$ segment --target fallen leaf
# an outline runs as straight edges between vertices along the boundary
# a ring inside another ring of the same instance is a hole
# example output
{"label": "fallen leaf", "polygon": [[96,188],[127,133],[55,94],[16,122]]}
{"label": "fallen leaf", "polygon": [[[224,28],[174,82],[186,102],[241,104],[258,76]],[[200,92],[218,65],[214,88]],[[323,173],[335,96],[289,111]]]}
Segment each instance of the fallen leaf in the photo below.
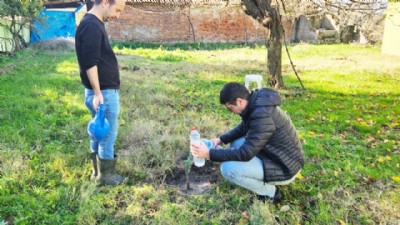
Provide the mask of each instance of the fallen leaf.
{"label": "fallen leaf", "polygon": [[396,176],[393,176],[392,179],[396,182],[400,182],[400,177]]}
{"label": "fallen leaf", "polygon": [[286,212],[290,210],[290,207],[287,205],[285,205],[281,207],[280,210],[282,212]]}
{"label": "fallen leaf", "polygon": [[365,183],[370,184],[376,182],[376,179],[371,177],[362,177]]}
{"label": "fallen leaf", "polygon": [[386,160],[389,161],[391,161],[391,157],[390,156],[386,156]]}
{"label": "fallen leaf", "polygon": [[364,121],[358,123],[362,126],[368,126],[368,124]]}
{"label": "fallen leaf", "polygon": [[308,134],[311,135],[315,135],[315,133],[311,131],[309,131]]}
{"label": "fallen leaf", "polygon": [[371,142],[375,140],[375,138],[371,136],[368,136],[365,140],[369,142]]}
{"label": "fallen leaf", "polygon": [[341,225],[346,225],[346,222],[342,221],[344,220],[336,219],[340,224]]}
{"label": "fallen leaf", "polygon": [[243,211],[245,212],[242,212],[242,218],[246,219],[247,221],[249,219],[249,215],[247,211]]}
{"label": "fallen leaf", "polygon": [[335,170],[334,172],[334,176],[337,177],[338,177],[339,173]]}
{"label": "fallen leaf", "polygon": [[376,163],[374,163],[369,164],[373,167],[377,166],[374,164]]}
{"label": "fallen leaf", "polygon": [[300,181],[303,177],[304,176],[300,173],[299,172],[296,176]]}

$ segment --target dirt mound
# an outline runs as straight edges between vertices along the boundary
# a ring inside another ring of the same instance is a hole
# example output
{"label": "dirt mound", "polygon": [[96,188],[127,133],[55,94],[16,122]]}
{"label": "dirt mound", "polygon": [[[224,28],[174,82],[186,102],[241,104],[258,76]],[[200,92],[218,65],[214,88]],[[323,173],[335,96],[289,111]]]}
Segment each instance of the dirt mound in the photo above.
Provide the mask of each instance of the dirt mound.
{"label": "dirt mound", "polygon": [[187,180],[185,171],[185,167],[184,163],[185,159],[181,159],[175,164],[177,165],[172,172],[167,175],[165,182],[169,185],[176,187],[185,194],[208,194],[210,191],[213,183],[216,183],[218,179],[222,179],[222,176],[220,175],[219,164],[211,161],[206,161],[205,166],[199,168],[194,165],[191,166],[189,178],[189,189],[186,188]]}
{"label": "dirt mound", "polygon": [[33,44],[34,47],[45,50],[75,50],[75,40],[72,38],[54,38],[56,39],[52,39],[44,41],[43,41]]}

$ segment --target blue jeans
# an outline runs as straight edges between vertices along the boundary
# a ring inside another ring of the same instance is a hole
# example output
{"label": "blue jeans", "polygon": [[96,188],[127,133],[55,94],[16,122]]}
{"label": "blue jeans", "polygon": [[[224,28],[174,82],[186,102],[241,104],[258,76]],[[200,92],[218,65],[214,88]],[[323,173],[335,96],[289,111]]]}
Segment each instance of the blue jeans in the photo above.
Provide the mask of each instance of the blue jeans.
{"label": "blue jeans", "polygon": [[[265,183],[263,180],[264,173],[263,164],[261,159],[257,157],[253,157],[250,161],[245,162],[241,161],[228,161],[221,163],[221,173],[225,179],[237,185],[256,193],[256,194],[265,196],[274,197],[276,190],[276,185],[284,185],[289,183],[295,179],[295,176],[287,181],[273,182]],[[240,147],[244,142],[244,136],[234,141],[230,144],[231,148]]]}
{"label": "blue jeans", "polygon": [[[116,140],[118,133],[118,116],[120,111],[119,96],[119,89],[107,89],[105,90],[101,90],[103,96],[105,108],[105,116],[108,120],[110,124],[110,131],[107,137],[101,141],[97,141],[91,138],[90,141],[90,146],[91,152],[97,152],[100,159],[114,159],[114,144]],[[96,112],[93,107],[93,100],[94,94],[93,90],[89,89],[85,89],[85,105],[89,110],[93,119],[94,115],[95,117]]]}

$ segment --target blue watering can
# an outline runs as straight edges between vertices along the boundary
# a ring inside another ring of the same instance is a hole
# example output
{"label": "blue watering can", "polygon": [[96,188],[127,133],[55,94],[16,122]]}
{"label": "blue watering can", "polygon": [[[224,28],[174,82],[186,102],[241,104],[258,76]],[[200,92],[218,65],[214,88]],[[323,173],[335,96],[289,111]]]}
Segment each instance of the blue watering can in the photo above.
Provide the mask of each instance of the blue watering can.
{"label": "blue watering can", "polygon": [[104,104],[100,104],[96,113],[95,117],[91,119],[87,127],[87,130],[90,136],[97,141],[100,141],[104,139],[108,134],[110,130],[110,126],[109,122],[105,117],[105,106]]}

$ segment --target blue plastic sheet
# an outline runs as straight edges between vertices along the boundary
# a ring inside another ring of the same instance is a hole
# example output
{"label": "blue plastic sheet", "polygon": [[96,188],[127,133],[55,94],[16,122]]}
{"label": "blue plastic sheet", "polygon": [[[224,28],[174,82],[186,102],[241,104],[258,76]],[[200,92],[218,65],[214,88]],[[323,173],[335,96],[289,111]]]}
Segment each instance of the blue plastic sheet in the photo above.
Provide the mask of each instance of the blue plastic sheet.
{"label": "blue plastic sheet", "polygon": [[75,13],[84,5],[80,5],[75,11],[62,11],[48,10],[44,9],[40,14],[39,21],[34,21],[33,26],[30,37],[31,43],[52,39],[60,37],[75,37],[76,26]]}

